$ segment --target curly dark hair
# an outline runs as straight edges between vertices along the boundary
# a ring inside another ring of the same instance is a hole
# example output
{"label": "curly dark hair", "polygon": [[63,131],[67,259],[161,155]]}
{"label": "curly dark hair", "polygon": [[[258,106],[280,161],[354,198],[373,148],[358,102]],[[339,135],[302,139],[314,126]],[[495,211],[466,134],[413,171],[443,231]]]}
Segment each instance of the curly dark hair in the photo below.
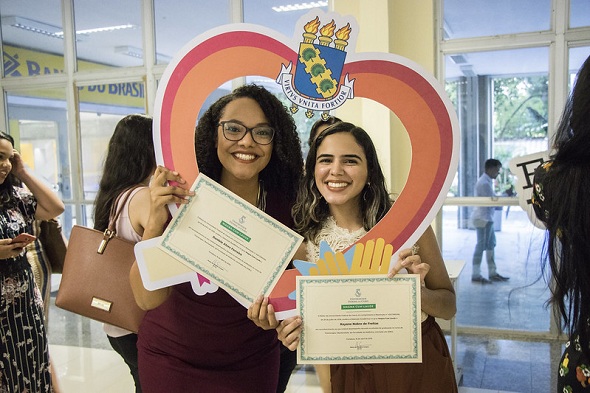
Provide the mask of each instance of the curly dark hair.
{"label": "curly dark hair", "polygon": [[255,100],[261,108],[270,124],[275,130],[271,160],[259,175],[267,191],[280,192],[289,201],[293,201],[296,195],[297,185],[302,174],[302,166],[303,160],[300,145],[300,141],[294,121],[288,110],[279,99],[263,87],[253,84],[249,84],[237,88],[231,93],[220,98],[208,108],[199,121],[196,128],[195,147],[199,171],[203,173],[216,181],[220,181],[222,166],[217,154],[216,146],[218,125],[226,106],[235,99],[242,98],[250,98]]}
{"label": "curly dark hair", "polygon": [[[17,186],[21,186],[21,181],[11,172],[7,176],[4,182],[0,186],[0,208],[7,209],[15,206],[17,202],[14,187]],[[11,135],[4,132],[0,131],[0,139],[3,139],[11,143],[11,144],[14,149],[14,140]]]}
{"label": "curly dark hair", "polygon": [[547,236],[543,254],[552,272],[552,279],[550,303],[554,305],[563,319],[563,325],[571,335],[575,332],[579,333],[581,349],[590,359],[590,287],[587,283],[590,279],[590,206],[587,200],[587,195],[590,188],[590,57],[588,57],[578,73],[573,90],[567,102],[554,138],[554,147],[556,151],[551,157],[553,162],[542,182],[545,196],[545,209],[548,213],[548,217],[539,217],[546,222]]}
{"label": "curly dark hair", "polygon": [[315,239],[321,227],[321,223],[330,215],[329,206],[318,190],[314,177],[317,153],[319,147],[325,138],[336,133],[350,133],[362,148],[366,156],[368,173],[367,184],[363,190],[363,198],[361,198],[361,211],[363,215],[363,226],[368,231],[388,212],[393,203],[386,186],[385,179],[379,163],[375,147],[369,135],[361,128],[351,123],[345,122],[337,122],[324,130],[315,140],[312,144],[305,165],[305,174],[300,184],[297,199],[292,210],[296,230],[307,239],[315,243]]}
{"label": "curly dark hair", "polygon": [[156,167],[152,130],[152,117],[140,114],[132,114],[126,116],[119,121],[109,142],[107,153],[104,163],[103,175],[99,183],[99,189],[94,204],[94,228],[103,231],[108,227],[110,210],[117,197],[125,190],[132,186],[140,184],[150,177]]}

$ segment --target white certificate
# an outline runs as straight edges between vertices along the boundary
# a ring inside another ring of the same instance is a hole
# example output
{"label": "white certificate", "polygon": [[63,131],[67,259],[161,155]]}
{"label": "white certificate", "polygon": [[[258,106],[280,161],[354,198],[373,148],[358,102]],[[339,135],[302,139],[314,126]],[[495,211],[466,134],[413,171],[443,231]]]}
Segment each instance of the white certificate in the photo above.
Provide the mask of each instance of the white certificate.
{"label": "white certificate", "polygon": [[162,236],[160,248],[192,269],[200,273],[227,291],[244,305],[251,304],[259,294],[269,294],[290,261],[302,241],[302,237],[290,229],[206,176],[200,173],[190,190],[195,190],[195,195],[188,204],[181,206]]}
{"label": "white certificate", "polygon": [[298,351],[298,364],[382,363],[418,363],[422,361],[421,335],[421,321],[420,280],[418,275],[404,274],[390,279],[381,275],[345,276],[298,276],[296,294],[299,311],[303,324]]}

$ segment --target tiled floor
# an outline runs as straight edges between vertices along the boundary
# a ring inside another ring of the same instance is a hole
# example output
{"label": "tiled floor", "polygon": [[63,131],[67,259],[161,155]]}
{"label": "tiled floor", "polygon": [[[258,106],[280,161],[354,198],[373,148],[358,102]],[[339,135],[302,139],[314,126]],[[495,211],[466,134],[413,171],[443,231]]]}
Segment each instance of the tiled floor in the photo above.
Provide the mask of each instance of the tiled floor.
{"label": "tiled floor", "polygon": [[[80,392],[91,393],[129,393],[134,391],[133,381],[120,357],[112,350],[56,345],[51,345],[50,350],[52,358],[55,363],[60,382],[60,393],[76,393]],[[294,372],[285,393],[322,393],[314,373],[303,367]],[[459,393],[499,393],[503,391],[463,387],[459,387]]]}

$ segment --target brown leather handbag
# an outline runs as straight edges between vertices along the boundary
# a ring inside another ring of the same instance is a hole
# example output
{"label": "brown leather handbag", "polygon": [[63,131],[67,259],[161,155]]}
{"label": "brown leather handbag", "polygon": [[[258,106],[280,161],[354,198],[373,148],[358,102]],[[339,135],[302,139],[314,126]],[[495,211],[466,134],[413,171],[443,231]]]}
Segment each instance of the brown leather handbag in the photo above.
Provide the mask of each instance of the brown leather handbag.
{"label": "brown leather handbag", "polygon": [[137,333],[145,312],[136,303],[130,286],[129,275],[131,267],[135,259],[133,242],[117,237],[115,233],[115,223],[131,192],[127,192],[125,199],[118,210],[114,214],[118,201],[114,203],[109,222],[109,227],[104,232],[81,226],[75,225],[72,230],[68,244],[60,286],[56,298],[56,306],[80,315],[126,329]]}
{"label": "brown leather handbag", "polygon": [[67,242],[62,232],[62,228],[59,222],[54,219],[46,220],[39,222],[40,230],[39,239],[51,266],[52,273],[62,273],[67,247]]}

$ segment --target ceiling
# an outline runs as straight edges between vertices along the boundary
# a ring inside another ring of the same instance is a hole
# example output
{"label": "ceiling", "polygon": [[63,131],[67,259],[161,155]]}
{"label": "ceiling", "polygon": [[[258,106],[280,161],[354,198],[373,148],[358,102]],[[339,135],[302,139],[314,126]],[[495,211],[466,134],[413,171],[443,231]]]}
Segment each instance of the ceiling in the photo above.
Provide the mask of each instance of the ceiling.
{"label": "ceiling", "polygon": [[[143,60],[124,54],[130,50],[141,51],[142,45],[141,27],[142,23],[141,0],[103,0],[99,1],[75,0],[74,5],[76,31],[112,26],[131,25],[135,27],[127,29],[78,35],[77,46],[78,58],[92,64],[121,67],[141,66]],[[545,30],[550,26],[551,0],[471,0],[467,2],[460,0],[446,0],[444,4],[445,21],[444,32],[450,38],[461,38],[477,35],[492,35]],[[159,63],[165,63],[188,42],[200,33],[230,21],[229,0],[155,0],[156,46]],[[447,78],[471,73],[479,75],[517,74],[525,71],[547,73],[549,53],[546,47],[511,51],[496,51],[492,53],[462,53],[458,64],[449,57],[446,62]],[[292,3],[287,0],[244,0],[244,18],[247,22],[266,25],[288,36],[292,36],[296,20],[307,11],[277,13],[270,7]],[[2,17],[16,16],[62,28],[61,0],[0,0],[0,13]],[[9,26],[7,18],[2,21],[2,38],[4,43],[35,50],[59,55],[63,54],[63,39],[44,35]],[[575,22],[581,25],[590,25],[590,0],[572,0]],[[585,47],[571,52],[570,64],[576,67],[590,54],[590,47]]]}

